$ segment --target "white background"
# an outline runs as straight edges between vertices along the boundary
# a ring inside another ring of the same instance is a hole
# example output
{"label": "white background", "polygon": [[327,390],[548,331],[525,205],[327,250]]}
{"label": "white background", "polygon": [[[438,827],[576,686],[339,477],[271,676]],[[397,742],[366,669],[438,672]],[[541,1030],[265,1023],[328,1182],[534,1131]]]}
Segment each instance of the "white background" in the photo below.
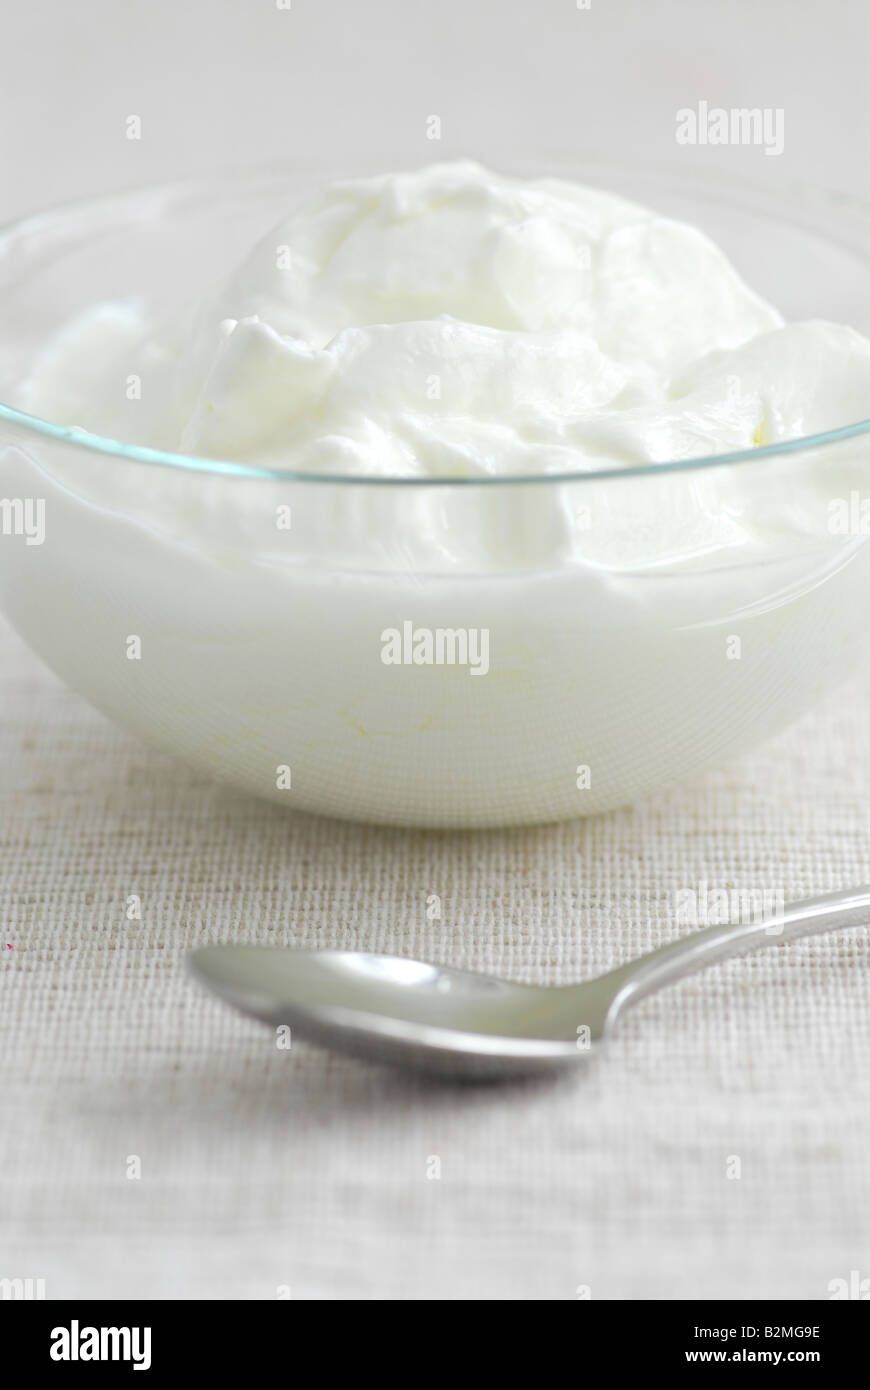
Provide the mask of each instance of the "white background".
{"label": "white background", "polygon": [[[6,2],[0,44],[0,219],[70,197],[247,163],[305,156],[407,165],[465,153],[498,166],[499,160],[576,160],[580,177],[584,154],[702,163],[775,182],[797,178],[863,194],[870,184],[870,105],[867,98],[870,51],[870,5],[861,0],[594,0],[586,11],[570,0],[296,0],[284,11],[272,0],[52,0]],[[681,148],[674,143],[675,112],[702,100],[724,107],[783,107],[786,149],[781,157],[766,157],[761,148]],[[438,145],[426,139],[426,117],[440,115],[444,136]],[[126,139],[126,117],[141,117],[142,140]]]}

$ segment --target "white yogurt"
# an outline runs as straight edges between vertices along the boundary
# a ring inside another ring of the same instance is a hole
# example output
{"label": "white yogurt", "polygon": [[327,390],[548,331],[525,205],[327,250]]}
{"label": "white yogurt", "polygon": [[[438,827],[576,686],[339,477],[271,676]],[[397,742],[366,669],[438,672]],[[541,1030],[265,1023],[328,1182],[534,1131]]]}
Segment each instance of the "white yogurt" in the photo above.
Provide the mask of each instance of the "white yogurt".
{"label": "white yogurt", "polygon": [[[46,498],[46,544],[25,554],[0,545],[4,605],[21,630],[66,679],[119,721],[208,771],[291,806],[394,823],[470,826],[530,822],[603,810],[675,781],[781,727],[847,666],[869,576],[863,537],[832,534],[829,507],[864,475],[863,440],[811,458],[570,483],[546,476],[693,458],[812,434],[870,416],[870,343],[850,328],[821,322],[784,325],[701,232],[604,193],[549,179],[519,183],[465,163],[337,185],[275,229],[208,300],[159,323],[132,304],[102,304],[59,336],[31,371],[19,402],[34,414],[130,442],[324,477],[501,480],[500,485],[438,487],[234,479],[85,456],[44,440],[0,453],[0,493]],[[461,657],[462,637],[487,663],[426,659],[427,651]],[[141,638],[141,658],[127,656],[130,635]]]}
{"label": "white yogurt", "polygon": [[[686,224],[660,217],[611,194],[549,179],[522,183],[464,162],[335,185],[269,233],[215,294],[167,324],[150,324],[134,306],[102,305],[51,346],[26,387],[26,404],[37,415],[165,449],[307,471],[373,476],[477,476],[559,472],[695,457],[813,433],[864,418],[870,410],[870,342],[847,327],[824,323],[788,325],[746,285],[708,237]],[[130,412],[124,387],[131,377],[140,379],[142,400]]]}

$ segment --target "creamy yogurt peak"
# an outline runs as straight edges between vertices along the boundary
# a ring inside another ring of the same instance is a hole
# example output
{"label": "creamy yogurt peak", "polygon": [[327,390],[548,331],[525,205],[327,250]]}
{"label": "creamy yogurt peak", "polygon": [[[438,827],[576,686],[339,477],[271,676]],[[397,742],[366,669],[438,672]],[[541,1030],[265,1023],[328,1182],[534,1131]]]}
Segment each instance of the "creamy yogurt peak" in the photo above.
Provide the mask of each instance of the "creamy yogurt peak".
{"label": "creamy yogurt peak", "polygon": [[26,408],[65,423],[127,438],[131,414],[120,407],[123,381],[132,373],[144,382],[134,442],[195,454],[325,473],[435,477],[564,472],[709,455],[817,432],[870,416],[870,343],[850,328],[822,322],[785,325],[779,313],[752,291],[706,234],[608,193],[553,179],[520,181],[460,162],[334,184],[271,231],[208,300],[158,325],[124,304],[103,306],[68,330],[39,364],[27,388]]}

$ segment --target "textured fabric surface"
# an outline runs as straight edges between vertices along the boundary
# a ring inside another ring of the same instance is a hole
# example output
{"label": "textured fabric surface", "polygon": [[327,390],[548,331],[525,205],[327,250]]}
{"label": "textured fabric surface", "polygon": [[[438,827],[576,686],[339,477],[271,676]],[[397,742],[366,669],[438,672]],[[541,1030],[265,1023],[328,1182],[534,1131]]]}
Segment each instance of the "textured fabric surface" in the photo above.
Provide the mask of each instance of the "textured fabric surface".
{"label": "textured fabric surface", "polygon": [[[0,634],[0,863],[3,1108],[0,1202],[0,1278],[44,1278],[48,1297],[373,1298],[593,1298],[828,1297],[831,1280],[870,1275],[870,962],[866,928],[815,938],[718,966],[646,1001],[630,1012],[593,1066],[554,1082],[481,1089],[427,1083],[298,1045],[281,1052],[270,1031],[233,1013],[184,980],[183,952],[211,939],[369,948],[444,959],[544,983],[602,970],[689,929],[675,920],[677,893],[711,888],[779,889],[792,898],[870,880],[868,677],[762,749],[678,793],[600,818],[525,831],[458,834],[376,830],[285,813],[206,782],[116,730],[58,683],[6,628]],[[427,898],[441,897],[441,921],[427,919]],[[130,895],[141,898],[141,921],[126,918]]]}

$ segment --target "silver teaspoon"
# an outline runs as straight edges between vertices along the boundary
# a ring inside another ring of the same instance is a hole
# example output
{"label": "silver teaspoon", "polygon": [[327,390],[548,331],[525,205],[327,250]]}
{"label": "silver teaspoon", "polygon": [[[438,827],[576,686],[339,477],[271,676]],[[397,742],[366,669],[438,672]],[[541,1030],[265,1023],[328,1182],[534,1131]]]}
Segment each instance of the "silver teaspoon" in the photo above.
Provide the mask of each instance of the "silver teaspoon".
{"label": "silver teaspoon", "polygon": [[229,944],[206,946],[187,956],[193,976],[234,1007],[275,1027],[288,1026],[294,1036],[358,1057],[460,1077],[497,1079],[539,1073],[588,1059],[626,1008],[655,991],[715,962],[765,947],[870,921],[870,885],[790,904],[774,916],[749,924],[711,926],[679,939],[584,983],[558,987],[528,986],[488,975],[399,957],[332,950],[314,951]]}

